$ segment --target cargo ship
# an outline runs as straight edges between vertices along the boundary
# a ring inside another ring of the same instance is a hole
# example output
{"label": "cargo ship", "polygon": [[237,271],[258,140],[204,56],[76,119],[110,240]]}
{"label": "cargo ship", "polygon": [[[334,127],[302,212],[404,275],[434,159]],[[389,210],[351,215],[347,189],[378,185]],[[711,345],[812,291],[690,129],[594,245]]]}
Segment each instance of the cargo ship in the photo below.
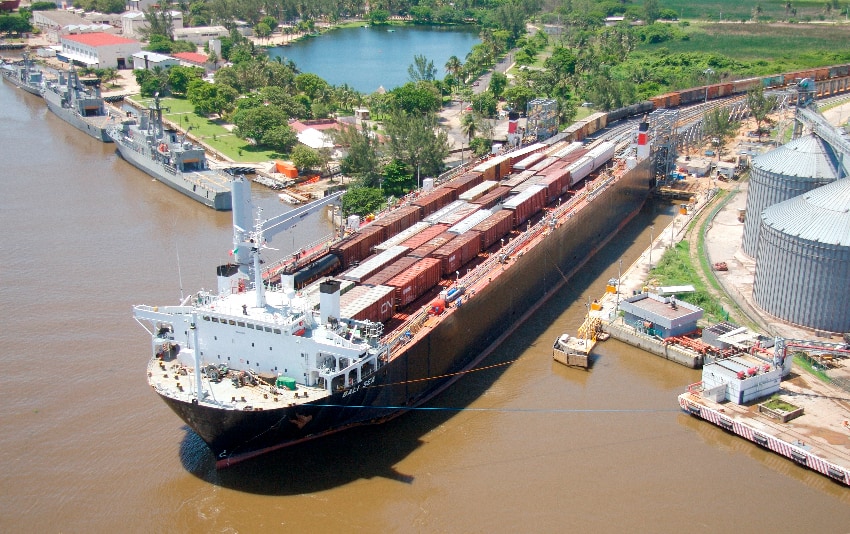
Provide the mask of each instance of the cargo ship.
{"label": "cargo ship", "polygon": [[184,133],[165,128],[158,93],[149,106],[148,113],[111,123],[105,132],[110,140],[115,142],[118,151],[122,158],[162,183],[215,210],[226,211],[231,209],[231,175],[225,171],[209,168],[204,147],[194,144],[187,139],[188,130]]}
{"label": "cargo ship", "polygon": [[199,291],[173,306],[135,305],[133,315],[150,335],[152,353],[147,368],[149,386],[207,443],[220,469],[274,450],[361,425],[382,423],[428,401],[477,365],[495,347],[527,319],[641,209],[654,182],[645,121],[619,141],[537,143],[488,159],[436,186],[427,180],[424,189],[366,225],[349,219],[349,234],[301,257],[282,271],[265,268],[261,256],[274,234],[292,226],[336,197],[329,197],[265,222],[251,213],[250,186],[242,176],[233,179],[233,262],[217,267],[218,291]]}
{"label": "cargo ship", "polygon": [[3,62],[0,66],[0,72],[2,72],[3,78],[14,85],[31,94],[41,97],[42,95],[43,74],[40,68],[35,65],[30,59],[28,54],[24,54],[22,61],[15,63],[7,63]]}
{"label": "cargo ship", "polygon": [[100,90],[100,82],[96,79],[84,79],[80,78],[75,68],[71,67],[67,72],[59,72],[56,80],[46,81],[43,86],[42,93],[49,110],[65,121],[81,131],[102,142],[112,142],[106,132],[106,128],[111,119],[106,109]]}

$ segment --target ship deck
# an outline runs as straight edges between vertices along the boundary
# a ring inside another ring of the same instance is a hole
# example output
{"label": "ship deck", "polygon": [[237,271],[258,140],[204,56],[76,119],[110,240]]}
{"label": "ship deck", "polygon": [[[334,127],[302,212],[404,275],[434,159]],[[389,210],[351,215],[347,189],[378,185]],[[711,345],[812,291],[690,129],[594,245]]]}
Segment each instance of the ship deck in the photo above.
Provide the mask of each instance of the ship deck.
{"label": "ship deck", "polygon": [[230,191],[230,184],[231,176],[221,171],[213,170],[184,172],[182,177],[197,185],[217,192],[224,193]]}
{"label": "ship deck", "polygon": [[[513,265],[515,261],[548,237],[556,227],[560,226],[584,209],[603,191],[619,180],[623,174],[629,172],[623,161],[607,173],[589,177],[582,183],[580,189],[568,192],[557,205],[550,205],[506,236],[504,244],[496,243],[464,267],[466,274],[455,279],[445,279],[437,286],[406,308],[407,312],[398,312],[386,326],[382,342],[391,347],[390,361],[406,346],[426,334],[428,328],[435,326],[464,302],[473,297]],[[439,292],[461,284],[466,291],[459,299],[447,305],[440,317],[434,317],[428,314],[428,304],[438,296]]]}
{"label": "ship deck", "polygon": [[[297,384],[296,389],[276,388],[264,380],[258,380],[256,385],[236,385],[229,375],[214,383],[204,378],[203,386],[209,397],[200,403],[217,407],[243,411],[268,410],[306,403],[328,396],[327,391],[323,389]],[[148,378],[150,384],[159,394],[188,403],[194,399],[194,375],[192,369],[182,365],[177,360],[165,361],[152,357],[148,364]]]}
{"label": "ship deck", "polygon": [[696,392],[689,392],[682,395],[691,403],[698,404],[720,413],[732,420],[769,435],[834,464],[850,469],[850,400],[844,391],[805,375],[795,375],[782,381],[779,398],[804,410],[802,415],[784,423],[760,412],[758,405],[768,399],[762,399],[746,405],[740,405],[730,402],[717,403],[703,397]]}

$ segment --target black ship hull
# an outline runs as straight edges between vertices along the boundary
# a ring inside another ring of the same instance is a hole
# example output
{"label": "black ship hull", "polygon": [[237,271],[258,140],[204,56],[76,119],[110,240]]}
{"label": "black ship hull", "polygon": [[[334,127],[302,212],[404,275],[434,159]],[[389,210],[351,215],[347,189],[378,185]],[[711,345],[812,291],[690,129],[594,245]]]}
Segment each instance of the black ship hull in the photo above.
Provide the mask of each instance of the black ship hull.
{"label": "black ship hull", "polygon": [[260,411],[225,410],[161,397],[210,447],[216,457],[218,467],[225,467],[263,453],[359,425],[384,422],[432,398],[477,363],[529,317],[627,223],[634,217],[644,204],[651,187],[650,164],[648,158],[594,196],[593,200],[556,228],[538,244],[510,262],[499,275],[415,342],[408,345],[388,363],[350,389],[311,403]]}

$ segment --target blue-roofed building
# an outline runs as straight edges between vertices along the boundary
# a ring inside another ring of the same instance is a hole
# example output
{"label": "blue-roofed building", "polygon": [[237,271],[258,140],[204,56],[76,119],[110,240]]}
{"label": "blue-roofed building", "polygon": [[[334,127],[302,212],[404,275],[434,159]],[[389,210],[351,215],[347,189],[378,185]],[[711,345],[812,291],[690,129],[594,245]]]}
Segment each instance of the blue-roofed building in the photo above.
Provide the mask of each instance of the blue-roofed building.
{"label": "blue-roofed building", "polygon": [[652,293],[642,293],[620,301],[619,309],[624,312],[624,322],[637,328],[654,333],[660,337],[665,338],[690,333],[697,329],[697,321],[703,317],[703,310],[699,307],[689,303],[677,300],[673,297],[662,297]]}

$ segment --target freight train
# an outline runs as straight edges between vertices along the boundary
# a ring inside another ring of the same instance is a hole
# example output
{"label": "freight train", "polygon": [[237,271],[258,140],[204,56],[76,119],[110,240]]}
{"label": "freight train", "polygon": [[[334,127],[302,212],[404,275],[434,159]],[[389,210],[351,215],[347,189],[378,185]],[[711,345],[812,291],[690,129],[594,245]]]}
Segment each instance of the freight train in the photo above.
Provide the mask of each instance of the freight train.
{"label": "freight train", "polygon": [[550,144],[563,141],[580,141],[611,124],[620,120],[645,114],[658,109],[668,109],[705,102],[709,100],[732,97],[746,94],[749,90],[761,86],[765,91],[790,87],[807,78],[815,82],[815,99],[843,93],[850,91],[850,63],[832,66],[743,79],[674,91],[653,97],[647,100],[607,112],[598,112],[576,122],[558,134],[543,142]]}
{"label": "freight train", "polygon": [[[850,91],[850,64],[833,66],[744,79],[675,91],[608,112],[597,112],[572,124],[564,130],[540,143],[529,145],[505,155],[489,158],[439,191],[424,195],[407,208],[400,210],[331,249],[329,254],[298,269],[294,277],[294,286],[299,289],[321,277],[357,264],[371,253],[374,246],[389,236],[399,233],[398,227],[406,228],[421,218],[459,199],[460,194],[483,181],[501,180],[513,172],[518,173],[472,202],[486,210],[507,198],[512,189],[557,159],[569,165],[570,183],[563,187],[571,187],[600,165],[597,159],[608,160],[614,155],[608,149],[601,154],[584,151],[572,153],[581,146],[578,142],[622,119],[642,116],[657,109],[668,109],[715,99],[741,95],[759,85],[765,89],[776,89],[791,86],[807,78],[815,81],[815,97],[828,96]],[[550,178],[547,186],[550,190],[547,197],[557,196],[566,191],[557,191],[559,178]]]}

